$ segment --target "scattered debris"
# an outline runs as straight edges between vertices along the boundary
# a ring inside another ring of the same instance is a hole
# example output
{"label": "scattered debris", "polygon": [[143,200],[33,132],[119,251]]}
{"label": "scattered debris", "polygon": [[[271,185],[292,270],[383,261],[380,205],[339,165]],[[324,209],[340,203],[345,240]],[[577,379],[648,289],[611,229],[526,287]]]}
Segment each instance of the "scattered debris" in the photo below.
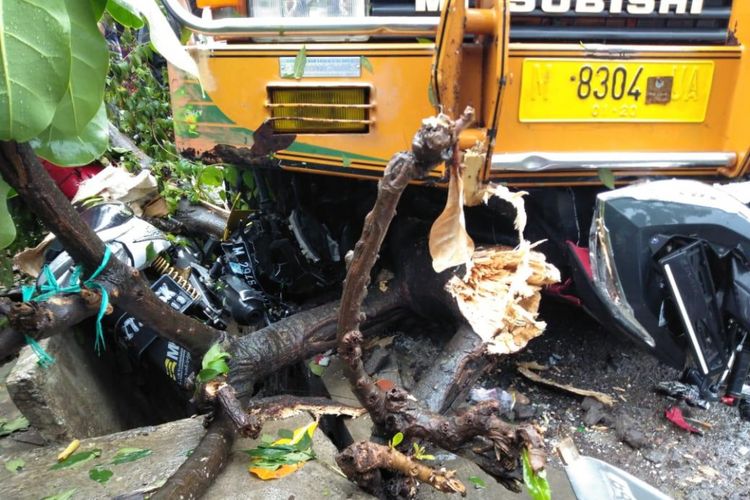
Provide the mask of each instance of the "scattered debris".
{"label": "scattered debris", "polygon": [[612,426],[612,418],[602,402],[597,399],[587,395],[581,403],[581,408],[586,412],[583,418],[583,423],[588,427],[592,427],[600,423],[602,423],[607,426]]}
{"label": "scattered debris", "polygon": [[677,406],[673,406],[668,408],[665,412],[665,417],[671,422],[677,426],[691,433],[703,435],[703,431],[695,427],[686,421],[683,414],[682,410]]}
{"label": "scattered debris", "polygon": [[637,450],[643,448],[647,443],[647,439],[645,433],[640,429],[637,421],[623,411],[619,411],[615,418],[615,432],[618,439],[632,448]]}
{"label": "scattered debris", "polygon": [[676,381],[662,381],[655,388],[657,392],[663,394],[681,401],[683,400],[690,405],[706,409],[710,407],[709,403],[700,396],[700,391],[698,387],[692,384],[689,384]]}
{"label": "scattered debris", "polygon": [[590,390],[580,389],[570,385],[561,383],[548,379],[542,377],[530,369],[528,364],[524,365],[519,364],[517,367],[518,371],[525,377],[532,381],[545,385],[553,387],[575,394],[582,396],[591,396],[607,406],[611,406],[615,403],[612,397],[600,392]]}
{"label": "scattered debris", "polygon": [[62,462],[69,458],[80,446],[80,440],[74,439],[57,457],[58,462]]}
{"label": "scattered debris", "polygon": [[470,392],[469,398],[474,402],[478,402],[491,400],[495,400],[501,402],[501,411],[506,412],[512,411],[515,405],[515,399],[512,394],[498,387],[487,389],[479,387],[475,387]]}
{"label": "scattered debris", "polygon": [[248,471],[263,480],[279,479],[299,469],[308,461],[316,458],[312,446],[312,435],[319,424],[315,421],[307,425],[291,431],[283,429],[278,431],[279,439],[274,440],[271,436],[264,435],[261,439],[261,444],[256,448],[245,451],[251,458],[251,463]]}

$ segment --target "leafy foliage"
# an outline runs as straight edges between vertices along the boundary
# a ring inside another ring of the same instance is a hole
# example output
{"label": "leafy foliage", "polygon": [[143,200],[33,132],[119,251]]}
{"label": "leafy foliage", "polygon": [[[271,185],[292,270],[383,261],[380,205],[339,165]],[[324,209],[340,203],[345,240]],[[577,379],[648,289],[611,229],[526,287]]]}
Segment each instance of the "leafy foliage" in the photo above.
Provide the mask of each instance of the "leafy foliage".
{"label": "leafy foliage", "polygon": [[73,454],[73,455],[64,460],[57,463],[50,468],[50,470],[57,470],[75,467],[99,457],[102,451],[101,449],[93,449]]}
{"label": "leafy foliage", "polygon": [[551,492],[549,484],[543,472],[535,473],[531,465],[528,450],[524,448],[521,455],[522,461],[524,482],[528,490],[529,494],[533,500],[551,500]]}
{"label": "leafy foliage", "polygon": [[73,488],[63,492],[45,497],[41,500],[67,500],[71,499],[77,490],[77,488]]}
{"label": "leafy foliage", "polygon": [[244,451],[250,456],[251,460],[249,471],[262,479],[277,479],[297,470],[306,462],[316,458],[312,446],[312,437],[317,425],[317,421],[299,428],[292,432],[284,429],[278,431],[279,438],[274,442],[272,437],[265,435],[261,438],[261,444],[256,448]]}
{"label": "leafy foliage", "polygon": [[427,454],[425,447],[421,446],[417,442],[413,443],[414,454],[414,458],[418,460],[435,460],[435,455]]}
{"label": "leafy foliage", "polygon": [[25,460],[18,458],[12,459],[5,462],[5,467],[7,471],[13,472],[17,472],[25,466]]}
{"label": "leafy foliage", "polygon": [[606,168],[598,169],[598,174],[599,178],[603,185],[609,189],[615,189],[615,176],[612,170]]}
{"label": "leafy foliage", "polygon": [[202,361],[202,368],[197,376],[198,380],[202,383],[208,382],[220,376],[226,375],[229,371],[229,367],[226,361],[229,357],[229,354],[221,350],[221,346],[217,343],[212,346],[205,354]]}
{"label": "leafy foliage", "polygon": [[468,479],[474,486],[477,489],[482,489],[486,488],[486,484],[484,480],[481,478],[477,476],[469,476]]}
{"label": "leafy foliage", "polygon": [[29,422],[24,416],[20,416],[12,420],[0,419],[0,437],[5,436],[17,431],[27,429],[29,426]]}
{"label": "leafy foliage", "polygon": [[143,458],[152,454],[152,450],[148,449],[132,448],[121,448],[115,455],[111,463],[115,465],[132,462]]}
{"label": "leafy foliage", "polygon": [[403,433],[399,432],[397,432],[389,442],[389,446],[390,448],[394,448],[396,447],[403,441],[404,437]]}
{"label": "leafy foliage", "polygon": [[13,242],[16,236],[16,230],[14,225],[7,205],[8,195],[11,189],[9,185],[0,177],[0,248],[5,248]]}
{"label": "leafy foliage", "polygon": [[41,2],[30,0],[17,0],[0,3],[0,46],[3,56],[0,62],[0,140],[28,141],[43,131],[52,121],[58,104],[67,90],[71,67],[71,24],[65,0],[48,0]]}
{"label": "leafy foliage", "polygon": [[113,476],[113,472],[111,470],[105,469],[98,467],[89,470],[89,478],[99,483],[105,483]]}

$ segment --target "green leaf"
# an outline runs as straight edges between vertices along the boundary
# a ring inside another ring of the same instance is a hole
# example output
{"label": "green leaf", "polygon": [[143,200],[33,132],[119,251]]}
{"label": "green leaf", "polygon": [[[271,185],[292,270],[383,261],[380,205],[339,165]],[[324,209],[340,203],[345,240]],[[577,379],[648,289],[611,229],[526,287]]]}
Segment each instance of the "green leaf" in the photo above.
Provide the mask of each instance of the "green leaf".
{"label": "green leaf", "polygon": [[15,240],[16,234],[16,228],[9,211],[7,201],[12,188],[0,177],[0,249],[6,248],[8,246]]}
{"label": "green leaf", "polygon": [[141,29],[144,25],[144,21],[138,11],[134,9],[126,2],[119,0],[107,0],[106,5],[107,12],[110,14],[115,21],[124,26],[135,29]]}
{"label": "green leaf", "polygon": [[434,40],[429,39],[425,38],[419,38],[419,37],[416,39],[418,43],[423,44],[429,44],[434,43]]}
{"label": "green leaf", "polygon": [[71,70],[71,25],[65,0],[15,0],[0,2],[0,140],[28,141],[48,127],[54,117],[58,104],[66,92]]}
{"label": "green leaf", "polygon": [[477,489],[482,489],[486,488],[486,484],[484,480],[477,476],[469,476],[468,479],[474,486]]}
{"label": "green leaf", "polygon": [[113,471],[96,467],[89,471],[89,478],[99,483],[106,483],[113,475]]}
{"label": "green leaf", "polygon": [[372,65],[370,61],[367,57],[363,56],[360,57],[361,66],[366,70],[372,74],[374,73]]}
{"label": "green leaf", "polygon": [[551,500],[551,492],[549,484],[543,472],[538,474],[534,472],[530,463],[529,453],[527,449],[524,448],[521,455],[523,468],[523,474],[524,482],[532,499],[537,500]]}
{"label": "green leaf", "polygon": [[390,444],[392,448],[396,447],[403,441],[404,437],[403,433],[399,432],[393,436],[393,437]]}
{"label": "green leaf", "polygon": [[611,190],[611,189],[615,189],[615,177],[613,173],[610,169],[603,168],[598,169],[598,174],[599,178],[604,186]]}
{"label": "green leaf", "polygon": [[21,459],[17,458],[18,459],[13,459],[9,460],[5,463],[5,467],[7,471],[13,472],[17,472],[25,466],[25,461]]}
{"label": "green leaf", "polygon": [[132,448],[122,448],[117,452],[113,458],[112,464],[115,465],[132,462],[143,458],[148,456],[152,454],[152,450],[148,449]]}
{"label": "green leaf", "polygon": [[318,364],[313,360],[311,360],[308,365],[311,372],[315,375],[319,377],[322,377],[325,372],[326,368]]}
{"label": "green leaf", "polygon": [[342,157],[342,167],[346,167],[345,168],[351,167],[352,162],[351,158],[350,158],[346,156]]}
{"label": "green leaf", "polygon": [[98,22],[106,8],[107,0],[90,0],[96,22],[97,20]]}
{"label": "green leaf", "polygon": [[149,262],[153,261],[157,256],[157,253],[154,247],[154,246],[153,242],[149,242],[149,243],[146,248],[146,261]]}
{"label": "green leaf", "polygon": [[63,492],[45,497],[41,500],[67,500],[71,499],[74,494],[77,490],[77,487]]}
{"label": "green leaf", "polygon": [[306,56],[306,46],[303,45],[299,50],[295,57],[293,69],[293,78],[297,79],[301,79],[303,77],[307,59]]}
{"label": "green leaf", "polygon": [[211,369],[203,369],[198,372],[197,377],[198,381],[204,384],[216,378],[220,375],[218,371]]}
{"label": "green leaf", "polygon": [[219,374],[226,375],[229,371],[229,367],[225,359],[221,358],[209,363],[207,369],[216,370]]}
{"label": "green leaf", "polygon": [[214,187],[218,187],[222,185],[224,178],[223,174],[222,169],[216,166],[205,166],[201,171],[199,175],[198,180],[199,184]]}
{"label": "green leaf", "polygon": [[3,421],[0,425],[0,437],[8,435],[16,431],[23,430],[27,429],[29,426],[29,422],[24,416],[20,416],[10,421]]}
{"label": "green leaf", "polygon": [[101,454],[101,449],[95,449],[87,451],[80,452],[72,455],[66,459],[53,465],[49,470],[57,470],[71,468],[87,462],[99,457]]}
{"label": "green leaf", "polygon": [[38,137],[29,142],[38,155],[58,165],[67,166],[76,166],[85,165],[97,159],[103,155],[107,148],[109,140],[108,131],[108,122],[104,103],[102,102],[99,111],[84,129],[77,135],[72,136],[51,127],[46,130]]}
{"label": "green leaf", "polygon": [[58,137],[79,136],[101,108],[104,94],[105,79],[108,71],[109,57],[107,45],[102,34],[98,28],[91,0],[66,0],[72,33],[72,41],[68,48],[71,53],[71,70],[66,92],[58,105],[50,127]]}
{"label": "green leaf", "polygon": [[220,345],[221,344],[217,343],[213,345],[209,349],[205,354],[202,361],[202,368],[209,368],[210,364],[218,360],[228,358],[229,354],[223,351],[222,350]]}

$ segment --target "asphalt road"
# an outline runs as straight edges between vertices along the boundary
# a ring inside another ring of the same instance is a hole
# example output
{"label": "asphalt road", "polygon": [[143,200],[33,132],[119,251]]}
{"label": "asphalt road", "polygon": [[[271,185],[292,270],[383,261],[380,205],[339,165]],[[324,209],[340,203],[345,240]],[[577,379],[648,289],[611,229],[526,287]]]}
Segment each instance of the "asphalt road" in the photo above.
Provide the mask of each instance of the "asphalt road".
{"label": "asphalt road", "polygon": [[[707,410],[686,407],[687,416],[705,423],[703,436],[692,434],[676,427],[664,417],[664,410],[677,402],[653,391],[659,381],[678,379],[680,372],[664,366],[626,339],[620,338],[592,320],[581,310],[547,301],[542,304],[541,316],[549,325],[544,335],[532,341],[525,350],[504,362],[484,385],[505,387],[514,386],[537,406],[538,419],[546,429],[546,440],[552,450],[561,439],[571,435],[581,453],[604,460],[642,479],[677,499],[699,499],[714,498],[731,499],[750,498],[750,423],[740,420],[737,409],[716,402]],[[583,423],[585,412],[581,407],[582,397],[541,386],[522,377],[516,372],[516,362],[533,361],[552,366],[543,375],[580,388],[597,390],[615,397],[616,402],[609,414],[631,417],[631,428],[642,431],[645,445],[637,450],[619,441],[612,424],[586,427]],[[559,460],[553,456],[553,464]]]}

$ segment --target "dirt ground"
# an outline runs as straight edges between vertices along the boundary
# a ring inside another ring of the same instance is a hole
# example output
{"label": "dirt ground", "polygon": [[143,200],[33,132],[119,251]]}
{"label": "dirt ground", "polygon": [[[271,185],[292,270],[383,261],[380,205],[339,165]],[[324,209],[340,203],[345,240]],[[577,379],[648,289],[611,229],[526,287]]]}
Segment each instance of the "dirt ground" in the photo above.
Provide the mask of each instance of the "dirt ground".
{"label": "dirt ground", "polygon": [[[505,362],[483,385],[505,387],[514,386],[537,406],[541,422],[547,422],[546,439],[551,448],[564,437],[572,436],[580,451],[584,454],[604,460],[621,468],[655,486],[677,499],[697,499],[716,498],[729,499],[750,498],[750,423],[740,420],[737,409],[716,402],[708,409],[690,408],[690,417],[710,424],[703,436],[692,434],[676,427],[664,417],[664,410],[675,403],[652,389],[659,381],[678,379],[679,372],[663,365],[629,341],[610,333],[580,310],[543,300],[541,317],[548,322],[548,329],[543,336],[532,341],[526,350]],[[623,412],[634,419],[634,426],[645,434],[646,445],[638,451],[619,441],[613,428],[600,426],[586,427],[583,422],[582,398],[536,384],[517,374],[514,364],[520,361],[533,361],[553,366],[542,374],[547,377],[582,388],[601,391],[616,398],[612,413]]]}

